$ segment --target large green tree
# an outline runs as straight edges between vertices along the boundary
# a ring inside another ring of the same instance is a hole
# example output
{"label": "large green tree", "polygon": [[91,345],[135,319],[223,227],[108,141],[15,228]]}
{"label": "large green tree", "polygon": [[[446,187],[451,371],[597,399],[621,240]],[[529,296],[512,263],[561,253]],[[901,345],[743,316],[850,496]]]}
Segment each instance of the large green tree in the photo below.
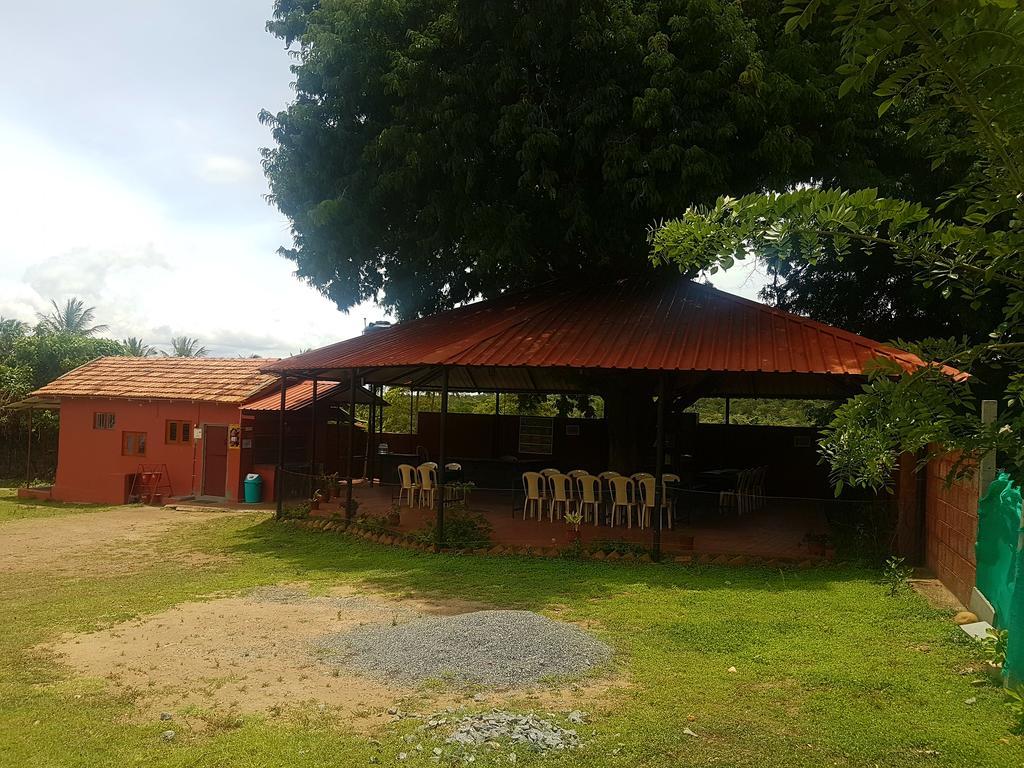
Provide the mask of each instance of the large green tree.
{"label": "large green tree", "polygon": [[839,98],[838,49],[825,24],[809,26],[803,39],[784,35],[775,0],[669,0],[657,3],[622,0],[278,0],[269,30],[295,48],[295,102],[277,114],[262,113],[277,143],[263,155],[274,203],[291,219],[294,243],[282,252],[298,264],[298,273],[344,308],[371,297],[407,317],[558,276],[613,274],[647,269],[643,234],[651,222],[727,192],[746,192],[810,180],[910,187],[928,174],[896,119],[878,125],[871,100],[854,92]]}
{"label": "large green tree", "polygon": [[[965,379],[936,364],[909,373],[881,366],[866,391],[839,408],[821,448],[839,488],[845,483],[877,487],[887,483],[901,451],[956,450],[967,465],[989,450],[999,450],[1000,461],[1020,478],[1024,472],[1024,409],[1024,188],[1024,13],[1015,0],[836,0],[786,0],[793,28],[805,27],[826,7],[842,42],[844,89],[874,87],[880,116],[912,99],[918,102],[907,127],[924,145],[936,169],[960,168],[956,181],[928,205],[879,194],[875,188],[855,191],[815,188],[719,199],[713,207],[691,208],[653,233],[654,260],[676,263],[686,270],[728,267],[738,258],[757,256],[798,264],[811,271],[822,258],[840,263],[855,247],[914,270],[919,286],[957,312],[995,313],[983,340],[935,339],[909,346],[926,359],[975,374]],[[980,424],[977,397],[996,379],[1003,413],[993,425]]]}

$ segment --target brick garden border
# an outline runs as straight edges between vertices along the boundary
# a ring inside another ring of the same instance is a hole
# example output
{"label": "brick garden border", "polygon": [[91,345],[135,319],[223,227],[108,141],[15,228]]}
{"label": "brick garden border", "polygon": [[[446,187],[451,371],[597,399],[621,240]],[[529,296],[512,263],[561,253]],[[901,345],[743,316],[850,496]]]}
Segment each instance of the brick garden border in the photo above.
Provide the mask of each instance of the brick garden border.
{"label": "brick garden border", "polygon": [[[305,530],[343,534],[374,543],[427,553],[435,553],[435,547],[418,540],[410,534],[366,528],[354,520],[322,518],[285,518],[282,522]],[[823,558],[794,558],[704,553],[675,555],[670,562],[687,565],[691,564],[741,566],[786,567],[806,569],[832,564],[830,560]],[[552,547],[527,547],[496,545],[488,548],[468,549],[443,548],[439,552],[446,554],[534,557],[552,559],[570,556],[569,550]],[[653,563],[650,553],[636,555],[630,552],[624,553],[599,551],[581,555],[579,559],[583,560],[637,563]]]}

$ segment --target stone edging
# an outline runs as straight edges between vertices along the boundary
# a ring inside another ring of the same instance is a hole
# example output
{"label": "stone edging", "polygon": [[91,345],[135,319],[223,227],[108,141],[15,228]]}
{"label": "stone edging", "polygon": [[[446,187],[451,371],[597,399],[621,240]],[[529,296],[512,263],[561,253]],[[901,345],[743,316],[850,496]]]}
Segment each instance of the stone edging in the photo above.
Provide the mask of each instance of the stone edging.
{"label": "stone edging", "polygon": [[[436,550],[433,545],[424,543],[407,534],[385,531],[369,530],[352,521],[320,518],[310,519],[285,518],[282,522],[305,530],[342,533],[370,542],[422,552],[432,553]],[[792,567],[804,569],[828,565],[831,561],[821,558],[793,558],[703,553],[673,555],[671,562],[687,564],[778,567]],[[525,547],[496,545],[491,547],[468,550],[462,549],[444,548],[439,551],[446,554],[499,555],[510,555],[553,559],[569,555],[568,550],[551,547]],[[652,563],[650,553],[636,554],[598,551],[584,554],[581,559],[599,561]]]}

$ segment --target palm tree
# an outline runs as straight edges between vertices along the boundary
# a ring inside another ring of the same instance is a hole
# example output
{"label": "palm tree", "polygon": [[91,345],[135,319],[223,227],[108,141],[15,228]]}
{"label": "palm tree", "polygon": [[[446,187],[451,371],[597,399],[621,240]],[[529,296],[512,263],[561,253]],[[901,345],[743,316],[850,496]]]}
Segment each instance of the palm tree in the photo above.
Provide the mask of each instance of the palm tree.
{"label": "palm tree", "polygon": [[66,333],[79,336],[92,336],[109,328],[106,324],[92,325],[95,315],[95,308],[85,306],[83,301],[75,296],[65,302],[63,306],[58,305],[55,299],[50,301],[53,309],[50,313],[38,313],[37,316],[41,327],[54,333]]}
{"label": "palm tree", "polygon": [[128,356],[139,357],[145,357],[152,356],[157,354],[157,350],[147,344],[140,338],[131,337],[121,340]]}
{"label": "palm tree", "polygon": [[169,355],[177,357],[189,357],[194,358],[207,356],[207,349],[200,345],[199,339],[185,336],[171,338],[172,351]]}

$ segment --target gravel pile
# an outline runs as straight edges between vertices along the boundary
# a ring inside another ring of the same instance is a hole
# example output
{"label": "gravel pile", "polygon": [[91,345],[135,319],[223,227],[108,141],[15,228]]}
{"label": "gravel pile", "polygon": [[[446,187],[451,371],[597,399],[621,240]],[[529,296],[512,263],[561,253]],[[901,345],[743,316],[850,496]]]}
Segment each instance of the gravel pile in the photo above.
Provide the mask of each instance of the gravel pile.
{"label": "gravel pile", "polygon": [[563,750],[579,747],[579,738],[576,730],[562,728],[533,714],[523,715],[502,711],[493,711],[488,713],[469,716],[460,720],[452,733],[447,739],[448,743],[471,747],[487,745],[526,745],[538,751]]}
{"label": "gravel pile", "polygon": [[447,617],[424,617],[391,626],[370,625],[320,639],[315,646],[324,660],[341,663],[382,679],[413,683],[433,678],[510,687],[533,683],[549,677],[580,674],[607,660],[611,654],[610,648],[579,628],[526,611],[476,611]]}

